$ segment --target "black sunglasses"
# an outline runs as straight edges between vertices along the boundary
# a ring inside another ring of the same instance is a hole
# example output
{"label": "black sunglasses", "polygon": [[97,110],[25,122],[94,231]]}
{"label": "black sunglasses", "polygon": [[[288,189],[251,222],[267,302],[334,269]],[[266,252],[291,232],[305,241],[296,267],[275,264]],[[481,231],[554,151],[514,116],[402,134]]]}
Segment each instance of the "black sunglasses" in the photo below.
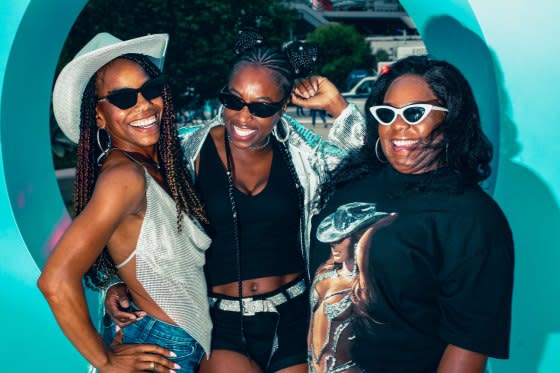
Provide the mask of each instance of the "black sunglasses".
{"label": "black sunglasses", "polygon": [[245,106],[247,106],[250,113],[255,116],[261,118],[266,118],[271,116],[278,112],[282,108],[284,103],[283,101],[271,103],[259,102],[247,103],[237,96],[232,94],[228,92],[224,89],[219,94],[219,101],[228,109],[236,111],[240,111]]}
{"label": "black sunglasses", "polygon": [[116,90],[105,96],[97,99],[97,101],[107,100],[112,104],[123,110],[131,108],[136,105],[139,91],[146,100],[151,100],[161,96],[165,82],[164,76],[161,76],[147,80],[140,88],[124,88]]}

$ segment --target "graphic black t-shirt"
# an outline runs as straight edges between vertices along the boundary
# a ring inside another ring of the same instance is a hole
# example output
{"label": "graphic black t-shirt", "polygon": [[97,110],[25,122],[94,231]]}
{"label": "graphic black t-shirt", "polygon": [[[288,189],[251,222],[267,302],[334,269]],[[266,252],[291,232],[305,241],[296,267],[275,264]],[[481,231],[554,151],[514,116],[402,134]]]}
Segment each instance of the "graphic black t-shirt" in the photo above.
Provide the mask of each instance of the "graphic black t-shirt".
{"label": "graphic black t-shirt", "polygon": [[[379,211],[396,212],[400,215],[391,225],[378,231],[373,237],[370,252],[368,274],[372,278],[375,301],[370,306],[370,314],[377,322],[369,324],[369,329],[359,324],[352,357],[368,372],[398,373],[435,373],[445,348],[449,344],[498,358],[508,357],[513,276],[513,244],[510,228],[501,210],[491,197],[478,187],[462,187],[456,174],[444,169],[421,175],[400,174],[388,165],[380,170],[340,187],[330,199],[320,215],[314,218],[314,227],[339,206],[349,202],[375,202]],[[312,238],[310,258],[312,271],[329,257],[329,247]]]}

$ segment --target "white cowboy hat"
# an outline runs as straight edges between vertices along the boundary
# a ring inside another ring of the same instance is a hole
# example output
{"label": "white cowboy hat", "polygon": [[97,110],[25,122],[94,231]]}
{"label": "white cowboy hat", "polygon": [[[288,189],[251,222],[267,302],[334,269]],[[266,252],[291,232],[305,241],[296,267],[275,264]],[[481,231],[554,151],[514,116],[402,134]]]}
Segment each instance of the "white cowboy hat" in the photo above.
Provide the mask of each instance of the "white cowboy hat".
{"label": "white cowboy hat", "polygon": [[122,55],[132,53],[146,55],[162,71],[168,40],[168,34],[154,34],[123,41],[108,33],[99,33],[83,47],[69,63],[61,71],[56,81],[53,92],[53,110],[57,123],[66,136],[75,143],[79,143],[80,131],[80,122],[81,102],[86,85],[94,74],[107,63]]}
{"label": "white cowboy hat", "polygon": [[325,243],[330,243],[337,242],[355,233],[390,214],[376,211],[376,203],[352,202],[341,206],[333,213],[324,218],[317,228],[316,236],[319,241]]}

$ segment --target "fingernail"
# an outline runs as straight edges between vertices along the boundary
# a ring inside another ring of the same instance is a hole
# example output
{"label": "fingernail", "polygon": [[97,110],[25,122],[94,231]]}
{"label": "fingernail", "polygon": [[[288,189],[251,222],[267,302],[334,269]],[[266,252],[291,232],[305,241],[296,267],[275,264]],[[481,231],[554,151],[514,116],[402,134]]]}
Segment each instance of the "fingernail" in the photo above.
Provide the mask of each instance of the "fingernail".
{"label": "fingernail", "polygon": [[[175,353],[172,351],[170,351],[169,356],[172,357],[177,357],[176,353]],[[177,367],[174,368],[181,368],[177,366]]]}
{"label": "fingernail", "polygon": [[174,370],[170,370],[170,373],[176,373],[176,371]]}
{"label": "fingernail", "polygon": [[181,366],[176,363],[175,363],[173,367],[175,369],[181,369]]}

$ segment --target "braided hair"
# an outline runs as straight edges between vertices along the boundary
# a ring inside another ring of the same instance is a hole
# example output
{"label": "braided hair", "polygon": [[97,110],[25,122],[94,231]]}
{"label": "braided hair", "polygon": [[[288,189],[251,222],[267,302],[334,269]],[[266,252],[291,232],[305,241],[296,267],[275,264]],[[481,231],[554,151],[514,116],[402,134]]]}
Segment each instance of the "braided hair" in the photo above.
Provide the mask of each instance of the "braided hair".
{"label": "braided hair", "polygon": [[[297,78],[304,77],[310,73],[318,59],[318,48],[316,44],[298,41],[290,42],[280,51],[270,47],[261,34],[251,29],[246,29],[239,32],[235,41],[234,51],[239,57],[233,66],[229,76],[228,81],[240,70],[249,65],[253,66],[264,67],[272,71],[274,79],[283,92],[284,99],[288,99]],[[288,144],[284,141],[278,141],[278,145],[282,158],[289,170],[292,180],[298,192],[298,210],[300,214],[300,246],[304,246],[303,227],[304,192],[298,177],[288,148]],[[289,134],[283,126],[277,125],[277,132],[281,138],[286,138]]]}
{"label": "braided hair", "polygon": [[295,79],[308,75],[316,63],[318,55],[318,48],[316,44],[297,41],[289,43],[282,51],[271,48],[260,34],[252,30],[244,30],[239,32],[235,41],[234,51],[239,56],[237,60],[234,64],[229,76],[228,81],[242,68],[248,65],[264,67],[270,69],[274,74],[274,79],[282,89],[285,100],[290,94],[294,85]]}
{"label": "braided hair", "polygon": [[[264,67],[270,70],[273,78],[283,92],[283,100],[287,100],[292,90],[296,77],[308,72],[316,58],[307,48],[287,48],[286,53],[276,50],[268,46],[261,35],[253,31],[243,31],[238,34],[235,45],[235,52],[239,57],[233,66],[228,79],[230,81],[242,69],[248,66]],[[239,306],[241,311],[239,320],[242,341],[246,339],[243,315],[244,306],[242,301],[243,295],[241,261],[242,251],[239,234],[239,224],[237,204],[233,194],[232,160],[227,135],[224,139],[227,160],[228,194],[232,210],[232,220],[234,232],[234,243],[237,267]],[[289,171],[297,191],[299,219],[299,241],[302,249],[304,247],[303,224],[304,199],[303,190],[298,178],[286,143],[278,141],[278,145],[281,155]],[[277,125],[277,130],[283,138],[287,138],[287,134],[282,127]],[[306,258],[302,257],[306,268],[307,268]]]}
{"label": "braided hair", "polygon": [[[164,106],[161,121],[161,133],[157,146],[158,156],[161,161],[161,174],[166,188],[175,202],[177,215],[177,230],[182,230],[182,217],[183,213],[207,225],[207,220],[203,210],[203,206],[191,184],[191,176],[184,162],[183,152],[176,129],[170,88],[165,84],[162,94]],[[77,215],[82,212],[91,198],[100,169],[97,163],[97,159],[102,152],[96,144],[96,127],[95,109],[97,102],[95,85],[98,74],[94,74],[89,81],[82,97],[80,131],[80,139],[77,151],[76,179],[74,185],[73,197],[75,210]],[[111,278],[117,274],[117,270],[106,247],[85,275],[86,285],[93,289],[99,289],[107,286]],[[138,63],[151,79],[158,76],[162,73],[146,56],[138,54],[127,54],[119,57]]]}

